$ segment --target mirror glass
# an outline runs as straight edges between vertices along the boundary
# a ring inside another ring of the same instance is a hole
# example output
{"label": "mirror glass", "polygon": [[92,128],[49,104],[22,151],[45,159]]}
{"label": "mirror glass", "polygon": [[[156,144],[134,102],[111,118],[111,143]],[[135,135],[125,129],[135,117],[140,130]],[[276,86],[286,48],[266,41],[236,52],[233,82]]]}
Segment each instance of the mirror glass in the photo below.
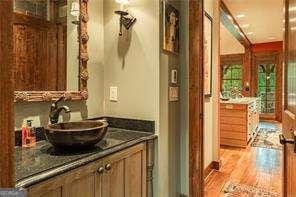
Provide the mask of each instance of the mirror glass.
{"label": "mirror glass", "polygon": [[79,72],[79,9],[79,0],[14,0],[13,40],[14,52],[14,57],[15,91],[79,91],[79,82],[78,78]]}

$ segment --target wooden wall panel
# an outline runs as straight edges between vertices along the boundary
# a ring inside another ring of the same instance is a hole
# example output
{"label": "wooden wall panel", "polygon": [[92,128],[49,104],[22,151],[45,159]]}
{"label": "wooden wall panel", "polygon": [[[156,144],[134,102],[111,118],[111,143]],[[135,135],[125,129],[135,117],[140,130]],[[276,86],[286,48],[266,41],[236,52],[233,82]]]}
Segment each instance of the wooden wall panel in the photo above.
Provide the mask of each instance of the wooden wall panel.
{"label": "wooden wall panel", "polygon": [[253,44],[251,47],[253,52],[259,52],[276,51],[283,51],[283,42],[281,41],[277,41],[279,42],[275,42],[263,43]]}
{"label": "wooden wall panel", "polygon": [[13,84],[12,61],[12,1],[10,0],[0,0],[0,14],[1,12],[0,21],[0,73],[0,178],[0,187],[14,187],[14,145],[13,118],[14,120],[13,111]]}

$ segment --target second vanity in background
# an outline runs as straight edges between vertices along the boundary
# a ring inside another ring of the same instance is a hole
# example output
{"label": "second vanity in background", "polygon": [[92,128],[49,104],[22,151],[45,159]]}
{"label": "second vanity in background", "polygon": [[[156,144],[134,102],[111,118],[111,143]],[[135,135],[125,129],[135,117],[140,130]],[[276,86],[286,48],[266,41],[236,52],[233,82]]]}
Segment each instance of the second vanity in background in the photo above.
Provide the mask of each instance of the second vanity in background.
{"label": "second vanity in background", "polygon": [[246,98],[242,98],[234,99],[227,101],[220,101],[220,141],[221,145],[233,146],[238,147],[246,147],[249,141],[256,136],[257,132],[257,128],[259,123],[259,102],[258,98],[244,97]]}

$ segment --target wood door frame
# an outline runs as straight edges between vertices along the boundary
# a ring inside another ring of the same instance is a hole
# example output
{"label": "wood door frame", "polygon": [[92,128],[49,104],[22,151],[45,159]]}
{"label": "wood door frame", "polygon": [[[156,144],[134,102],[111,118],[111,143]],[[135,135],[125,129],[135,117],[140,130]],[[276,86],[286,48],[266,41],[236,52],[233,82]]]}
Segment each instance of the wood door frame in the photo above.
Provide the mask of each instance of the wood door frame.
{"label": "wood door frame", "polygon": [[262,52],[253,52],[252,56],[252,76],[253,74],[252,81],[252,95],[255,96],[258,90],[258,64],[262,63],[271,63],[271,62],[275,64],[276,82],[276,87],[275,98],[279,98],[277,102],[276,100],[275,107],[275,113],[271,115],[267,114],[260,114],[260,119],[263,120],[273,120],[281,122],[282,120],[282,106],[283,98],[282,100],[283,88],[282,89],[283,81],[283,71],[282,73],[283,68],[282,63],[283,65],[282,51],[266,51]]}
{"label": "wood door frame", "polygon": [[204,179],[203,173],[204,167],[203,156],[203,150],[204,112],[204,88],[203,75],[204,71],[203,66],[204,65],[203,58],[204,49],[203,42],[203,27],[204,11],[203,0],[189,0],[189,193],[190,197],[202,197],[204,192]]}
{"label": "wood door frame", "polygon": [[0,45],[1,43],[0,52],[0,70],[1,68],[0,77],[0,127],[0,145],[1,143],[0,150],[0,188],[14,187],[15,180],[14,155],[14,137],[13,122],[14,118],[13,109],[13,76],[12,69],[13,69],[12,50],[12,0],[0,0],[0,11],[2,16],[0,19]]}

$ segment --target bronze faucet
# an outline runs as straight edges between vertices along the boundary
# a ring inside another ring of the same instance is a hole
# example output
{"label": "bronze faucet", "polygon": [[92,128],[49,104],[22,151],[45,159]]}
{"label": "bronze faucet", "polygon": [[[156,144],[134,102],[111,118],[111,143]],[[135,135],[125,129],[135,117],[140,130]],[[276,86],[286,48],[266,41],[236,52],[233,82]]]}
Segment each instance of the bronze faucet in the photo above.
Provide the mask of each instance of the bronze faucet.
{"label": "bronze faucet", "polygon": [[63,110],[66,112],[64,113],[70,113],[71,111],[69,107],[64,105],[59,107],[58,104],[60,101],[64,99],[63,95],[62,97],[61,97],[51,105],[49,117],[50,119],[50,123],[53,124],[58,123],[59,117],[60,112]]}

